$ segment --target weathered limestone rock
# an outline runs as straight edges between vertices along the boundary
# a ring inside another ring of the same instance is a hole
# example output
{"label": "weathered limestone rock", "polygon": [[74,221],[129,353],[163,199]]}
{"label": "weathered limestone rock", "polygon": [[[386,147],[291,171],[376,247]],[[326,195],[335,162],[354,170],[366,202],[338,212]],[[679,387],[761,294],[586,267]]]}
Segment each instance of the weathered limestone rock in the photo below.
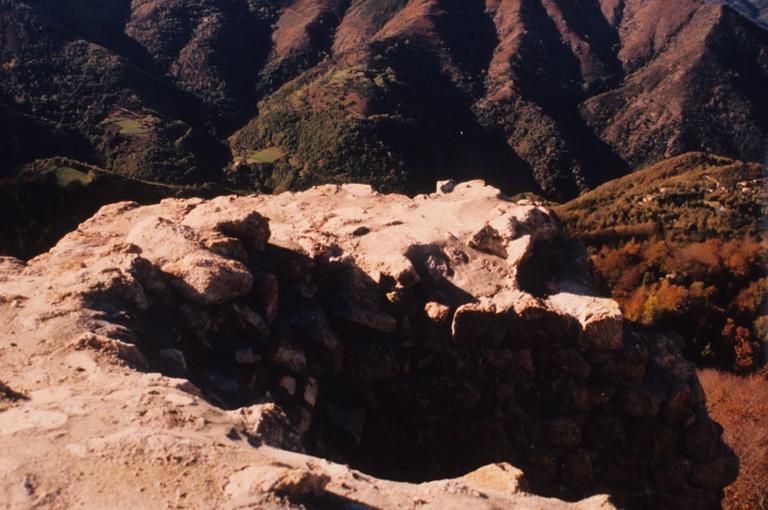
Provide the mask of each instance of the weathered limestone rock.
{"label": "weathered limestone rock", "polygon": [[191,301],[204,305],[221,304],[249,292],[252,284],[251,274],[238,262],[215,257],[203,252],[197,252],[186,256],[180,260],[163,265],[161,269],[165,274],[170,276],[172,281],[183,296]]}
{"label": "weathered limestone rock", "polygon": [[200,231],[197,237],[206,249],[225,258],[236,260],[243,263],[247,263],[247,253],[241,241],[236,238],[226,236],[217,231]]}
{"label": "weathered limestone rock", "polygon": [[[674,338],[633,328],[623,320],[616,302],[596,294],[589,260],[582,248],[565,238],[554,215],[532,202],[515,203],[482,182],[441,183],[436,194],[415,196],[381,195],[362,185],[323,186],[284,195],[167,200],[149,207],[127,202],[104,207],[47,253],[27,262],[0,257],[0,375],[18,398],[0,397],[0,499],[13,509],[48,505],[47,495],[56,495],[59,507],[108,507],[115,501],[130,501],[131,507],[266,508],[369,506],[379,508],[613,508],[605,496],[591,498],[596,490],[607,491],[621,507],[715,508],[738,465],[721,439],[722,429],[707,416],[701,386]],[[368,476],[344,466],[285,450],[305,451],[349,464]],[[532,496],[530,492],[571,499],[589,498],[574,504]],[[374,479],[435,480],[419,485]]]}
{"label": "weathered limestone rock", "polygon": [[377,280],[380,284],[384,284],[388,279],[394,282],[397,287],[404,288],[412,287],[418,283],[420,278],[413,265],[404,255],[392,254],[394,255],[381,257],[374,263],[379,272]]}
{"label": "weathered limestone rock", "polygon": [[508,255],[506,247],[507,241],[502,237],[501,233],[492,226],[488,224],[473,234],[469,242],[469,246],[479,251],[487,253],[506,259]]}
{"label": "weathered limestone rock", "polygon": [[617,303],[611,299],[591,296],[589,289],[578,289],[582,291],[560,292],[549,297],[548,301],[552,307],[576,318],[581,326],[581,332],[579,342],[586,348],[597,350],[612,350],[621,347],[623,340],[623,317]]}
{"label": "weathered limestone rock", "polygon": [[92,351],[111,355],[118,359],[126,362],[137,368],[146,368],[147,363],[144,357],[135,345],[128,344],[119,340],[105,337],[91,333],[85,333],[70,343],[68,347],[77,350],[92,350]]}
{"label": "weathered limestone rock", "polygon": [[257,493],[275,494],[281,496],[311,496],[316,499],[320,498],[325,492],[325,488],[331,480],[327,474],[306,468],[296,468],[287,470],[280,467],[265,468],[264,466],[255,466],[239,471],[231,476],[225,490],[225,494],[235,500]]}
{"label": "weathered limestone rock", "polygon": [[444,324],[450,318],[450,314],[451,310],[449,306],[433,301],[431,301],[425,304],[424,310],[429,319],[437,324]]}
{"label": "weathered limestone rock", "polygon": [[482,489],[513,494],[521,492],[525,486],[524,473],[520,470],[507,463],[499,463],[482,467],[464,476],[463,479]]}
{"label": "weathered limestone rock", "polygon": [[229,413],[234,424],[242,429],[246,435],[261,443],[277,448],[299,452],[303,451],[300,435],[292,425],[290,419],[280,407],[272,403],[267,403],[241,408]]}
{"label": "weathered limestone rock", "polygon": [[508,320],[505,311],[497,311],[496,305],[490,300],[485,299],[477,303],[470,303],[460,306],[455,312],[452,325],[452,338],[458,344],[464,344],[479,345],[483,344],[492,345],[500,345],[507,333],[506,327]]}
{"label": "weathered limestone rock", "polygon": [[270,232],[267,220],[256,211],[248,207],[248,198],[225,196],[201,203],[187,214],[182,223],[199,231],[217,231],[227,236],[253,243],[257,247],[262,247],[270,237]]}
{"label": "weathered limestone rock", "polygon": [[169,277],[171,282],[183,296],[193,302],[204,305],[221,304],[248,293],[252,285],[252,275],[241,262],[225,258],[205,249],[198,240],[196,232],[189,227],[178,224],[157,215],[141,221],[126,235],[126,242],[139,246],[146,257],[159,266],[162,272]]}

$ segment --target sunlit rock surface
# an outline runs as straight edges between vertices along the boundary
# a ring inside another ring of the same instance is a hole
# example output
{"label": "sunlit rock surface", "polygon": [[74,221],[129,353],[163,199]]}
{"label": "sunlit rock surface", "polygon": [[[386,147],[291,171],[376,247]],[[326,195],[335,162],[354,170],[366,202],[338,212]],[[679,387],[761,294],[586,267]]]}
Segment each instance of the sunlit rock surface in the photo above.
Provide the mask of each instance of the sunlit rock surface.
{"label": "sunlit rock surface", "polygon": [[[466,183],[440,183],[436,194],[415,196],[381,195],[362,185],[322,186],[301,193],[166,201],[149,207],[126,202],[106,206],[48,252],[31,261],[0,258],[0,501],[8,508],[128,507],[133,508],[284,508],[301,505],[358,508],[613,508],[604,493],[622,507],[717,508],[725,485],[735,478],[738,463],[720,439],[721,428],[708,417],[694,367],[683,359],[675,339],[625,325],[616,302],[599,295],[588,257],[580,246],[565,237],[554,214],[532,202],[515,203],[478,180]],[[575,501],[546,500],[532,494]]]}

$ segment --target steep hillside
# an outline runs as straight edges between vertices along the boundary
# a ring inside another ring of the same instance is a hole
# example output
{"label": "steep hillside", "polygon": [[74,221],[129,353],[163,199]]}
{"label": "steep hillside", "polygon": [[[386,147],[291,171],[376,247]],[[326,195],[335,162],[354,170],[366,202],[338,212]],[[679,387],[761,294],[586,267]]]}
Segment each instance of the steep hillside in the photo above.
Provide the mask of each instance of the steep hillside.
{"label": "steep hillside", "polygon": [[589,246],[595,263],[629,318],[649,326],[679,333],[686,338],[686,356],[703,364],[744,371],[752,370],[763,364],[768,351],[768,242],[765,236],[768,213],[768,176],[765,166],[694,153],[663,162],[606,184],[556,209],[570,232]]}
{"label": "steep hillside", "polygon": [[768,27],[768,1],[764,0],[718,0],[719,2],[729,6],[748,17],[754,20],[765,27]]}
{"label": "steep hillside", "polygon": [[67,155],[127,176],[169,183],[224,181],[236,186],[267,191],[304,187],[321,182],[365,181],[384,189],[423,192],[437,177],[482,177],[510,192],[537,191],[551,198],[569,198],[631,169],[691,150],[704,150],[754,162],[764,157],[768,119],[768,33],[727,7],[696,1],[588,0],[577,5],[565,0],[312,0],[183,0],[107,1],[1,0],[0,11],[0,117],[15,123],[15,129],[0,128],[3,172],[38,158]]}
{"label": "steep hillside", "polygon": [[585,238],[599,241],[658,233],[675,240],[703,241],[712,238],[728,239],[749,236],[756,237],[764,233],[764,219],[768,210],[768,171],[763,165],[746,163],[727,158],[699,153],[689,153],[637,171],[632,174],[605,184],[557,209],[567,223]]}

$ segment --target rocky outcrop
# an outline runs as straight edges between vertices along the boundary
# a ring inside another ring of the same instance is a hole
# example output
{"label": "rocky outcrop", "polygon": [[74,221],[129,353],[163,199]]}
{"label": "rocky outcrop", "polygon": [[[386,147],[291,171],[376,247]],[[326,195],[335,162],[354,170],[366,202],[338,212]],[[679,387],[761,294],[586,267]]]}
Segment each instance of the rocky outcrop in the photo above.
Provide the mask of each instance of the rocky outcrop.
{"label": "rocky outcrop", "polygon": [[[722,429],[706,415],[702,390],[692,365],[683,359],[675,339],[626,325],[615,302],[597,294],[588,255],[564,235],[554,214],[533,202],[512,202],[496,189],[474,180],[465,184],[439,183],[437,193],[417,196],[381,195],[362,185],[325,186],[283,195],[166,200],[150,207],[126,202],[106,206],[45,254],[28,262],[0,259],[0,371],[4,388],[0,419],[0,488],[15,509],[32,503],[97,506],[110,498],[152,508],[160,501],[197,508],[258,506],[268,508],[307,503],[393,508],[402,506],[552,508],[569,504],[520,494],[522,490],[570,501],[606,492],[622,507],[715,508],[738,470],[735,458],[720,439]],[[579,507],[610,508],[601,497],[575,504]],[[108,494],[92,488],[111,478]],[[331,462],[345,463],[367,475]]]}

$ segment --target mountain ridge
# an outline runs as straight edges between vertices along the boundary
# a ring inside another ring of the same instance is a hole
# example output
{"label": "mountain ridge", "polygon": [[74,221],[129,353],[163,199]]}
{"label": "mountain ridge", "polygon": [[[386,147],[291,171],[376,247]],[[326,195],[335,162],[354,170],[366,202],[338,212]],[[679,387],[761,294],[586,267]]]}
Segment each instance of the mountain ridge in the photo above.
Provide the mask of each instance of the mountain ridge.
{"label": "mountain ridge", "polygon": [[[260,191],[281,191],[325,182],[366,181],[384,190],[423,192],[437,178],[484,178],[510,192],[538,191],[551,198],[569,198],[638,167],[691,150],[704,150],[751,161],[762,159],[768,127],[768,104],[761,91],[768,87],[768,33],[726,7],[690,0],[682,2],[589,0],[578,8],[559,0],[448,1],[394,0],[375,5],[369,0],[339,1],[175,0],[134,3],[116,0],[97,6],[83,0],[63,7],[48,0],[4,1],[0,5],[0,36],[8,42],[0,51],[0,114],[8,117],[29,116],[33,123],[22,127],[36,143],[5,144],[9,162],[24,163],[36,157],[69,156],[138,178],[168,182],[233,181]],[[264,162],[258,152],[278,148],[283,157]]]}

